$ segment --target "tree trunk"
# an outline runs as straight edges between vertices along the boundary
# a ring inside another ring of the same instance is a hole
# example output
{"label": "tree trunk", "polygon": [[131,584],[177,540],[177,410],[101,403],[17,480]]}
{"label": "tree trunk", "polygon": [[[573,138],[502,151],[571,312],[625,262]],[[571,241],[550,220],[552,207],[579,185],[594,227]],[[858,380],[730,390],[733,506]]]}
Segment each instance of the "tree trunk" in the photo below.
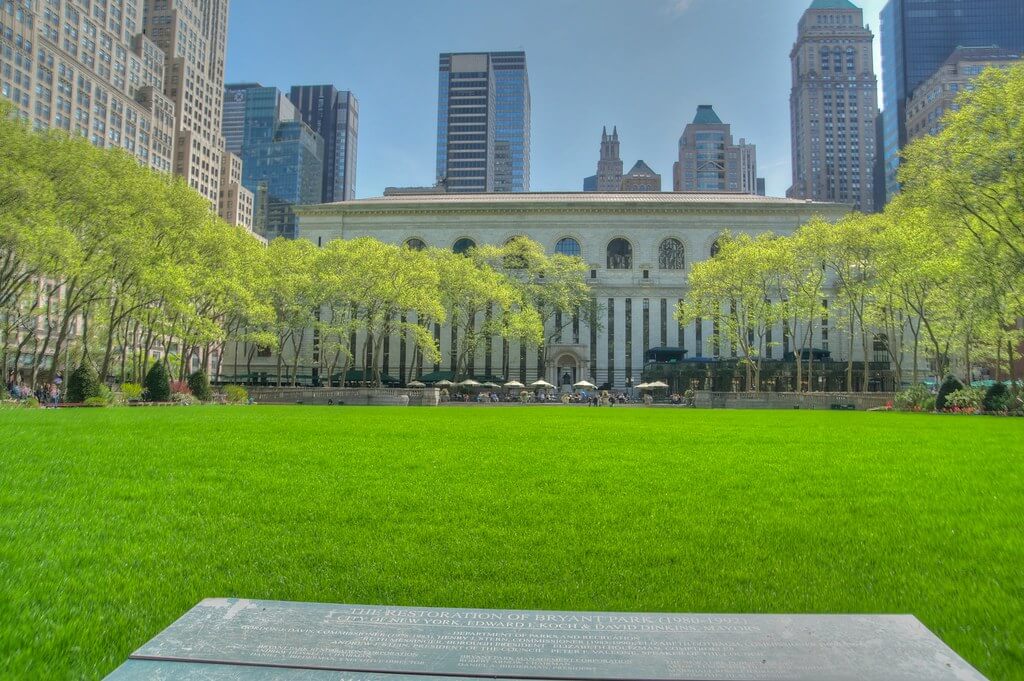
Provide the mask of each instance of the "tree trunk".
{"label": "tree trunk", "polygon": [[108,319],[107,339],[105,345],[104,357],[101,364],[100,377],[100,381],[105,381],[109,371],[114,339],[117,315],[117,311],[120,306],[119,300],[115,298],[112,302]]}
{"label": "tree trunk", "polygon": [[849,394],[853,392],[853,357],[855,344],[854,343],[854,322],[852,313],[850,319],[848,352],[846,390]]}

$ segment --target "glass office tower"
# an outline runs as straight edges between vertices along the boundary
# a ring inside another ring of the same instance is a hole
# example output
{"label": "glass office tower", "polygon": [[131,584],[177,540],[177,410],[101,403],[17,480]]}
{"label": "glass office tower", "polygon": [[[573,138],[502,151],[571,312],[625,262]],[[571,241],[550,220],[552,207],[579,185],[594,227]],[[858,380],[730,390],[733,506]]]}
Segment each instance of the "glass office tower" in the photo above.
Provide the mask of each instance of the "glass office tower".
{"label": "glass office tower", "polygon": [[1024,50],[1024,2],[1020,0],[890,0],[881,12],[881,32],[884,112],[883,117],[883,145],[887,201],[898,189],[896,178],[900,151],[907,142],[906,121],[906,104],[916,88],[933,75],[957,47],[995,46],[1015,50]]}
{"label": "glass office tower", "polygon": [[350,91],[338,91],[333,85],[316,85],[312,86],[292,86],[288,99],[297,107],[304,122],[323,138],[324,146],[323,187],[321,201],[327,203],[355,199],[356,157],[358,137],[358,101]]}
{"label": "glass office tower", "polygon": [[525,53],[521,52],[441,54],[439,66],[438,125],[436,169],[438,182],[445,184],[449,192],[529,192],[530,160],[530,95]]}
{"label": "glass office tower", "polygon": [[[322,194],[323,158],[324,143],[321,137],[303,122],[295,106],[277,88],[228,85],[225,89],[225,100],[230,102],[244,100],[245,112],[239,155],[243,163],[242,184],[254,194],[253,224],[255,231],[269,239],[278,237],[295,238],[297,222],[293,207],[320,203]],[[234,96],[244,90],[244,97]],[[230,115],[237,116],[229,107]]]}

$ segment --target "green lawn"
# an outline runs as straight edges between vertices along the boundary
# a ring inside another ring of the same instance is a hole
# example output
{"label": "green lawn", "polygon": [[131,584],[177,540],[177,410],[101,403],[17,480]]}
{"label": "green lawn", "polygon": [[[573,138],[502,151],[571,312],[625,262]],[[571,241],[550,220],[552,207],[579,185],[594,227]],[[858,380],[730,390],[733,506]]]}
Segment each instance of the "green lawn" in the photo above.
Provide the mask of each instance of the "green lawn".
{"label": "green lawn", "polygon": [[506,608],[702,612],[912,613],[992,679],[1024,679],[1024,419],[815,412],[760,412],[570,408],[440,409],[277,407],[215,407],[131,410],[0,411],[0,678],[100,678],[203,597],[222,596],[308,601]]}

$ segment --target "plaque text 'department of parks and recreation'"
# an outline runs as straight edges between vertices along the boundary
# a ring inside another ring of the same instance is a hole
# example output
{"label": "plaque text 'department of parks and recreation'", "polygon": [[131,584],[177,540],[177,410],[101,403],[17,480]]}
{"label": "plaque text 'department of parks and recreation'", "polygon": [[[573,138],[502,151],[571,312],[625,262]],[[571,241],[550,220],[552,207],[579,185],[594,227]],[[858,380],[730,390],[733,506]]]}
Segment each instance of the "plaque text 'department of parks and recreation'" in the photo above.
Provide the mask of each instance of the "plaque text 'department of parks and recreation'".
{"label": "plaque text 'department of parks and recreation'", "polygon": [[144,646],[108,678],[117,681],[158,678],[166,681],[268,679],[295,681],[424,681],[459,678],[625,681],[981,681],[985,679],[913,616],[809,615],[732,615],[516,611],[425,607],[337,605],[207,598]]}

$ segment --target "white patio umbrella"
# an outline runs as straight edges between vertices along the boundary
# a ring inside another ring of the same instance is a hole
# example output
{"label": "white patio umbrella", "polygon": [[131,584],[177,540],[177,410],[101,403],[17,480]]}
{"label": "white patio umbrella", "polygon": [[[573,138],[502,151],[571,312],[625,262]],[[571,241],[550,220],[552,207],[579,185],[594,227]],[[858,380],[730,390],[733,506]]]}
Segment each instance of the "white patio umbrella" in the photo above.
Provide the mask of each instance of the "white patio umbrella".
{"label": "white patio umbrella", "polygon": [[657,381],[652,383],[648,384],[648,387],[654,389],[667,389],[671,386],[661,381]]}
{"label": "white patio umbrella", "polygon": [[531,384],[531,387],[540,388],[554,388],[555,386],[542,379],[541,379]]}
{"label": "white patio umbrella", "polygon": [[573,388],[590,389],[595,389],[598,387],[590,382],[583,380],[585,381],[580,381],[574,384]]}
{"label": "white patio umbrella", "polygon": [[509,389],[521,389],[526,387],[523,383],[516,381],[509,381],[504,384],[503,387]]}
{"label": "white patio umbrella", "polygon": [[445,380],[439,381],[433,384],[437,387],[450,387],[456,384],[454,384],[454,383],[446,379]]}
{"label": "white patio umbrella", "polygon": [[502,387],[497,384],[492,382],[487,382],[483,384],[483,387],[490,388],[495,388]]}
{"label": "white patio umbrella", "polygon": [[407,387],[414,388],[422,388],[426,387],[425,384],[419,381],[412,381],[407,384]]}
{"label": "white patio umbrella", "polygon": [[642,383],[635,386],[634,385],[634,389],[638,390],[651,389],[654,387],[650,384],[646,383]]}
{"label": "white patio umbrella", "polygon": [[472,379],[467,379],[455,384],[459,387],[478,387],[482,385],[480,383]]}

